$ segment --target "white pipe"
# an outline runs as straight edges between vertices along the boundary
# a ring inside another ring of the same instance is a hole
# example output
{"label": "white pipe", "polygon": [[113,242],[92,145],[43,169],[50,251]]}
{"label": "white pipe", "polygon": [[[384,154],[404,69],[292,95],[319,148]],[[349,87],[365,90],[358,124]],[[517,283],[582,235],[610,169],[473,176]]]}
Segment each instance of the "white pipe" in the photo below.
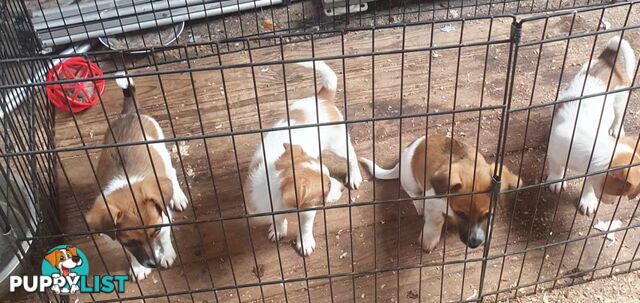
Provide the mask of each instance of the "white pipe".
{"label": "white pipe", "polygon": [[63,18],[51,16],[46,15],[46,21],[43,17],[33,18],[32,20],[35,30],[40,30],[58,27],[91,22],[112,18],[120,18],[125,16],[137,14],[137,15],[150,12],[176,8],[200,4],[213,2],[218,0],[166,0],[162,1],[155,1],[151,3],[146,3],[123,7],[114,8],[110,8],[95,12],[90,12],[79,14],[65,14]]}
{"label": "white pipe", "polygon": [[[0,120],[3,120],[5,113],[10,113],[23,103],[28,94],[27,90],[30,89],[30,86],[21,87],[15,88],[8,92],[4,99],[5,109],[0,111]],[[35,77],[26,81],[25,84],[39,83],[44,81],[48,70],[66,58],[58,58],[52,60],[46,68],[42,68]],[[64,50],[60,55],[66,55],[76,53],[85,53],[91,49],[91,43],[85,43],[78,46],[73,46]]]}
{"label": "white pipe", "polygon": [[64,16],[78,15],[102,10],[111,9],[115,7],[119,8],[131,6],[137,4],[148,3],[154,0],[107,0],[103,1],[98,1],[85,3],[75,4],[59,7],[58,6],[41,10],[32,11],[32,18],[37,18],[45,16],[52,18],[61,18],[61,11]]}

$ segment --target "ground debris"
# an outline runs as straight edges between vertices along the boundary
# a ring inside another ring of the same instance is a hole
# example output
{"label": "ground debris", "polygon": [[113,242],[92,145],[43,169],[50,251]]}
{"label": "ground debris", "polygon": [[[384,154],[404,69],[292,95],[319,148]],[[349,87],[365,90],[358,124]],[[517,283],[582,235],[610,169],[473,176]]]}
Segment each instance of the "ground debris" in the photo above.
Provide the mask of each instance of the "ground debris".
{"label": "ground debris", "polygon": [[260,279],[261,278],[264,276],[264,265],[262,264],[258,264],[257,267],[253,267],[252,271],[256,276],[256,277]]}
{"label": "ground debris", "polygon": [[[593,227],[597,230],[604,232],[618,229],[622,226],[622,222],[616,219],[612,221],[603,221],[597,220],[599,221],[595,223]],[[611,241],[615,242],[615,232],[611,232],[607,233],[606,238]]]}
{"label": "ground debris", "polygon": [[418,293],[414,290],[409,290],[407,293],[407,298],[412,299],[418,299],[419,297]]}

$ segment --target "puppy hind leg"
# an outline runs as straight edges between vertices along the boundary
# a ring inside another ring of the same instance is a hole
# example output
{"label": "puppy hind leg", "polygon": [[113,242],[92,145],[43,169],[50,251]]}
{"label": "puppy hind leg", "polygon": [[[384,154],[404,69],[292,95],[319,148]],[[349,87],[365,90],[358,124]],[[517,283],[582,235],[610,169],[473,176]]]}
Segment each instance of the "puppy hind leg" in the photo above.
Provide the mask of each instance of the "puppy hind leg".
{"label": "puppy hind leg", "polygon": [[423,196],[422,193],[418,192],[407,192],[409,196],[413,199],[413,203],[417,212],[418,216],[423,216],[423,212],[426,201],[427,200],[418,198]]}
{"label": "puppy hind leg", "polygon": [[616,137],[621,136],[625,136],[624,128],[622,124],[622,120],[624,115],[624,112],[628,98],[629,94],[628,92],[621,92],[613,95],[614,100],[613,101],[613,105],[614,119],[611,126],[609,130],[609,135]]}
{"label": "puppy hind leg", "polygon": [[[271,222],[269,230],[268,237],[272,242],[274,242],[283,238],[286,237],[288,230],[288,222],[285,215],[281,214],[282,215],[275,215],[273,221],[269,218]],[[274,223],[275,220],[275,225]]]}
{"label": "puppy hind leg", "polygon": [[350,178],[348,183],[351,189],[357,189],[360,185],[362,181],[362,177],[358,161],[358,158],[356,154],[355,149],[352,143],[350,136],[347,135],[347,141],[349,157],[349,164]]}
{"label": "puppy hind leg", "polygon": [[548,172],[546,182],[555,182],[548,185],[550,189],[553,193],[561,193],[559,192],[567,187],[567,181],[558,181],[564,178],[565,174],[565,162],[562,162],[562,159],[557,159],[558,155],[553,153],[550,151],[547,156],[548,162],[547,166]]}
{"label": "puppy hind leg", "polygon": [[340,124],[339,131],[334,131],[332,137],[327,139],[329,143],[327,147],[329,151],[344,159],[348,159],[348,174],[346,177],[347,183],[351,189],[357,189],[360,185],[362,181],[362,176],[361,174],[357,156],[350,137],[345,126],[341,125]]}

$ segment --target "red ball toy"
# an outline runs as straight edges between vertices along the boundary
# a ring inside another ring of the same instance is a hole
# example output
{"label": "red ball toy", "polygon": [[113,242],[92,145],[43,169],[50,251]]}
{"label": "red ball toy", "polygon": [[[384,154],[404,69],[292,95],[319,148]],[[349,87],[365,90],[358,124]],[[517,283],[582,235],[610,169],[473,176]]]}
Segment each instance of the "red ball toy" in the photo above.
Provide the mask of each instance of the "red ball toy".
{"label": "red ball toy", "polygon": [[[46,92],[48,97],[52,104],[61,110],[68,111],[75,113],[80,112],[95,104],[100,101],[100,97],[104,90],[105,80],[95,80],[89,81],[58,84],[46,84]],[[62,61],[49,71],[46,77],[47,82],[51,82],[61,80],[66,80],[85,79],[97,77],[102,77],[103,73],[97,64],[80,57],[73,57]]]}

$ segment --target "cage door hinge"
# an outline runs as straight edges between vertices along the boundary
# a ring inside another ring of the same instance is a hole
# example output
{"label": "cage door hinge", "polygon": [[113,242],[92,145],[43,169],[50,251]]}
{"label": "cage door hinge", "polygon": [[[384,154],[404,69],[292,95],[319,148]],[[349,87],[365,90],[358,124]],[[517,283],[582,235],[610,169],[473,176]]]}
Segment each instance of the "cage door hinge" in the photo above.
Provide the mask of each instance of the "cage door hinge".
{"label": "cage door hinge", "polygon": [[513,22],[511,28],[510,39],[513,44],[519,44],[521,39],[522,30],[522,26],[520,23],[516,22]]}

